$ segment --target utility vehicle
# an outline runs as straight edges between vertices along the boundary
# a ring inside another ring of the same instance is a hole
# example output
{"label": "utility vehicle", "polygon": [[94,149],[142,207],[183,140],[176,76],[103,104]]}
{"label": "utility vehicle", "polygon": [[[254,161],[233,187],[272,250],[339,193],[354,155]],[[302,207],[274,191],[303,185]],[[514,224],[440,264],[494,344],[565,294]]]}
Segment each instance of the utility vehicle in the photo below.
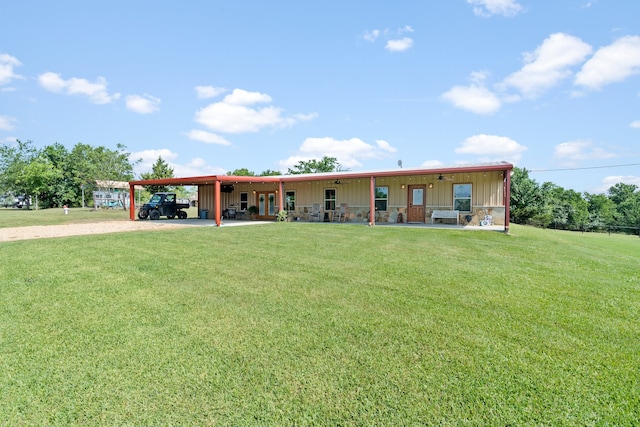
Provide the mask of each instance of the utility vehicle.
{"label": "utility vehicle", "polygon": [[187,212],[181,209],[186,209],[190,206],[188,201],[177,199],[176,194],[177,193],[161,192],[153,194],[148,203],[144,204],[138,211],[138,218],[156,220],[163,216],[165,216],[170,219],[177,217],[180,219],[187,219]]}

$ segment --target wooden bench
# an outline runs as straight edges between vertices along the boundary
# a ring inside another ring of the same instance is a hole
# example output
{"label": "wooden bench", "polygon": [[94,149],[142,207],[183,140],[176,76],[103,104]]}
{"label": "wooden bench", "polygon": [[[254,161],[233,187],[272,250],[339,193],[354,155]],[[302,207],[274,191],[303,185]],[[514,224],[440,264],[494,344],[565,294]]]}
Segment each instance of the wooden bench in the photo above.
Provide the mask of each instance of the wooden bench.
{"label": "wooden bench", "polygon": [[457,210],[433,210],[431,215],[432,223],[433,224],[435,219],[455,219],[456,221],[456,225],[459,225],[459,211]]}

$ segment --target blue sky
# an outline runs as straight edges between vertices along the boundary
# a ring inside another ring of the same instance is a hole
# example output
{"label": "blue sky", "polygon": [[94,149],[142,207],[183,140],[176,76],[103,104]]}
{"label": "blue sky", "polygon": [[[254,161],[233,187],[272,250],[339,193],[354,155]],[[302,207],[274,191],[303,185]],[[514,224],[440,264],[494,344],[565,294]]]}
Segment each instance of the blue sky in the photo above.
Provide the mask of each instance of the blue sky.
{"label": "blue sky", "polygon": [[285,171],[300,160],[332,156],[351,171],[397,168],[399,159],[405,168],[505,160],[532,171],[531,177],[540,183],[548,181],[575,191],[602,192],[618,182],[640,185],[640,2],[627,0],[520,0],[222,1],[0,1],[0,143],[30,140],[40,147],[59,142],[70,149],[78,142],[115,148],[118,142],[143,161],[136,167],[137,173],[148,171],[159,155],[169,162],[177,176],[210,175],[245,167],[257,173],[268,169]]}

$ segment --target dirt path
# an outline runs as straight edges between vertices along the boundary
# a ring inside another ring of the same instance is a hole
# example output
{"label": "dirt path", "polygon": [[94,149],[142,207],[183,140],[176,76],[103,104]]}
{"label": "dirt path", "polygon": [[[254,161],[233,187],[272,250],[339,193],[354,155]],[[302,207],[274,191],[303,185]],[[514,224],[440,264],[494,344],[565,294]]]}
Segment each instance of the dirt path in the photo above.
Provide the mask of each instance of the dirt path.
{"label": "dirt path", "polygon": [[101,222],[38,226],[32,226],[5,228],[0,228],[0,242],[33,239],[100,234],[140,230],[155,230],[179,227],[180,225],[165,222],[147,221],[105,221]]}

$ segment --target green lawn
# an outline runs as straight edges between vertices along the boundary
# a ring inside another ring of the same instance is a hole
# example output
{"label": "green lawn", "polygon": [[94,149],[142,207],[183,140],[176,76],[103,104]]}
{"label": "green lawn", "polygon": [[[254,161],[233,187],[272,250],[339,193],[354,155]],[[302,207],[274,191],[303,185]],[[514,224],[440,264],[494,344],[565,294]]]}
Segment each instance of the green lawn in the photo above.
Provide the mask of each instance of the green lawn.
{"label": "green lawn", "polygon": [[[65,215],[62,208],[46,209],[34,210],[36,209],[28,209],[0,208],[0,229],[6,227],[42,225],[55,225],[69,223],[81,223],[118,220],[119,221],[129,221],[129,211],[121,209],[102,209],[94,210],[90,208],[71,208],[69,214]],[[197,218],[198,214],[197,207],[186,209],[189,218]]]}
{"label": "green lawn", "polygon": [[513,226],[511,235],[495,232],[374,227],[300,223],[275,223],[253,227],[188,227],[170,230],[0,243],[0,424],[15,425],[363,425],[388,426],[411,425],[640,425],[640,241],[639,237],[561,232]]}

